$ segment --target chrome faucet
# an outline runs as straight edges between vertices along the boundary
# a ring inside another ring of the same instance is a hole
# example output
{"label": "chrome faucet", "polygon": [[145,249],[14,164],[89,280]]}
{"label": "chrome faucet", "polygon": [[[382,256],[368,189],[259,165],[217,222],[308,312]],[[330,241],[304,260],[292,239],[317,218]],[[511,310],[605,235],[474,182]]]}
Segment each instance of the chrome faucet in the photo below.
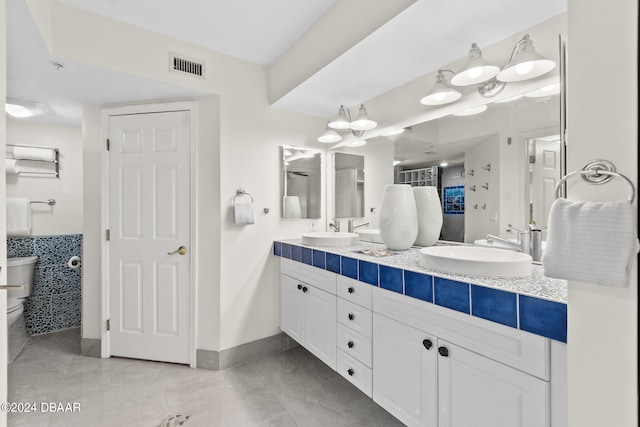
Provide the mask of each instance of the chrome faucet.
{"label": "chrome faucet", "polygon": [[506,230],[508,232],[513,231],[517,233],[518,237],[517,241],[513,241],[489,234],[486,235],[486,239],[488,243],[495,242],[499,242],[513,248],[518,251],[531,255],[533,261],[540,261],[541,259],[542,248],[541,235],[541,230],[534,225],[536,224],[529,224],[529,230],[520,230],[513,228],[510,224]]}
{"label": "chrome faucet", "polygon": [[329,227],[334,230],[332,231],[339,232],[340,230],[340,222],[338,221],[334,218],[332,223],[329,223]]}
{"label": "chrome faucet", "polygon": [[369,222],[362,223],[354,226],[354,222],[355,218],[352,218],[348,220],[348,232],[354,232],[355,229],[358,228],[362,227],[370,225],[369,224]]}

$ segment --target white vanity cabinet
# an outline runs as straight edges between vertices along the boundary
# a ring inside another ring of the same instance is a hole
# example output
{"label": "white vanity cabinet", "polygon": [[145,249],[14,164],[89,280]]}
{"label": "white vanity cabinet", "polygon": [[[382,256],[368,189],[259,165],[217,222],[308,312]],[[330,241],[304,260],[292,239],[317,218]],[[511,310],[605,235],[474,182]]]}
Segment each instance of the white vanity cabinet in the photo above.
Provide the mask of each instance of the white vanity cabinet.
{"label": "white vanity cabinet", "polygon": [[283,331],[333,369],[336,369],[336,274],[287,259],[281,257],[280,327]]}
{"label": "white vanity cabinet", "polygon": [[550,420],[549,340],[541,337],[493,324],[480,322],[478,318],[472,322],[464,314],[449,313],[424,303],[409,301],[384,290],[376,289],[373,296],[373,399],[408,426],[469,427],[493,427],[498,426],[521,427],[549,427]]}

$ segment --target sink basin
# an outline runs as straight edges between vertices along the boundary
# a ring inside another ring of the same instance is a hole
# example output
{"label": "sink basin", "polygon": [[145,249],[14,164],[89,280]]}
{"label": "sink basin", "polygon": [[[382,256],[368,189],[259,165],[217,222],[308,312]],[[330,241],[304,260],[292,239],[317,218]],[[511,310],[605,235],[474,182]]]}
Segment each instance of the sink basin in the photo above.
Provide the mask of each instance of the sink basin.
{"label": "sink basin", "polygon": [[434,246],[420,249],[420,263],[426,268],[439,272],[472,276],[495,277],[512,277],[527,276],[531,274],[532,266],[532,256],[519,252],[476,246]]}
{"label": "sink basin", "polygon": [[355,231],[359,236],[361,240],[379,243],[383,243],[380,236],[380,230],[376,228],[364,228],[360,229],[356,229]]}
{"label": "sink basin", "polygon": [[355,233],[343,232],[310,232],[302,235],[302,243],[307,245],[318,246],[349,246],[358,244],[359,240],[359,235]]}

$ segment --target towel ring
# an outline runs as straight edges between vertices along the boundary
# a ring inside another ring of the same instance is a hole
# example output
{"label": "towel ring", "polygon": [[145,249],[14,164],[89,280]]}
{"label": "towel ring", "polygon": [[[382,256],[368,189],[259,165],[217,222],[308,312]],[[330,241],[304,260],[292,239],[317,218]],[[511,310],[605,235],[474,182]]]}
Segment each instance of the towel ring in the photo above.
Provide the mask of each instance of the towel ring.
{"label": "towel ring", "polygon": [[560,191],[564,183],[571,178],[575,176],[580,176],[589,183],[599,185],[607,182],[612,178],[618,178],[626,182],[629,188],[629,193],[628,202],[633,203],[635,199],[635,189],[634,185],[626,176],[615,171],[615,167],[610,162],[602,160],[597,160],[588,163],[580,170],[572,172],[562,177],[555,187],[555,197],[556,199],[560,198]]}
{"label": "towel ring", "polygon": [[253,197],[243,189],[242,188],[238,188],[236,191],[236,195],[234,196],[233,201],[235,204],[236,198],[246,196],[250,197],[252,202],[253,202]]}

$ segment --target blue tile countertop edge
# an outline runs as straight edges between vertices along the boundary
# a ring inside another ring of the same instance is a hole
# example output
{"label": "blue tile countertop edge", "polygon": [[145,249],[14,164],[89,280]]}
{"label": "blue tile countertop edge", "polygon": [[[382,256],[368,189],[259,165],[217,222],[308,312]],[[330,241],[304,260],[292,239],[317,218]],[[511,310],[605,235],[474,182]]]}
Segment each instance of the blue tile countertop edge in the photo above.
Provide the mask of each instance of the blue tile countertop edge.
{"label": "blue tile countertop edge", "polygon": [[426,269],[419,262],[419,250],[414,248],[404,251],[398,251],[389,256],[379,257],[363,254],[363,250],[381,250],[386,248],[381,244],[366,242],[347,247],[318,247],[303,245],[300,239],[274,241],[273,254],[352,278],[368,284],[464,313],[565,343],[567,339],[567,281],[544,277],[541,265],[534,265],[531,276],[508,278],[474,277],[440,273]]}

